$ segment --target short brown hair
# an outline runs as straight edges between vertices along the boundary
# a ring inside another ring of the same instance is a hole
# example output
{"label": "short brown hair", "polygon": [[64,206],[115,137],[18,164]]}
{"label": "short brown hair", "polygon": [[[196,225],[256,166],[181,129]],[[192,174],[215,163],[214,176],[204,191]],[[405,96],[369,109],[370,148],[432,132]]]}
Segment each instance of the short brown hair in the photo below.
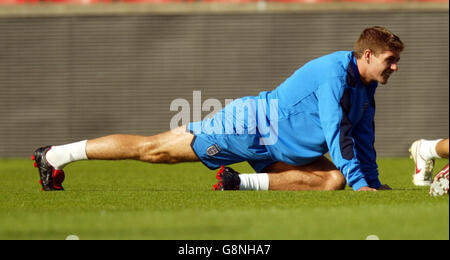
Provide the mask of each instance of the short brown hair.
{"label": "short brown hair", "polygon": [[368,28],[363,31],[354,45],[354,53],[357,58],[361,58],[365,50],[369,49],[377,55],[384,51],[388,51],[402,52],[404,48],[404,44],[403,43],[398,36],[394,34],[387,29],[383,27],[377,26],[373,26],[375,27]]}

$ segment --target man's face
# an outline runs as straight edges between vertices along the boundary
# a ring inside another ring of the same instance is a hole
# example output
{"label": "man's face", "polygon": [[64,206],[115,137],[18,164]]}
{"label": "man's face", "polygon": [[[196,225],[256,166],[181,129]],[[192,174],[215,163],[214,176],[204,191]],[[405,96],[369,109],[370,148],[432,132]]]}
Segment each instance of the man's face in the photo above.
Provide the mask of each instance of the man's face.
{"label": "man's face", "polygon": [[382,84],[386,84],[389,78],[392,73],[398,70],[398,63],[400,59],[400,54],[396,52],[390,51],[385,51],[377,55],[376,56],[373,52],[370,56],[369,70],[371,76],[371,80],[375,80]]}

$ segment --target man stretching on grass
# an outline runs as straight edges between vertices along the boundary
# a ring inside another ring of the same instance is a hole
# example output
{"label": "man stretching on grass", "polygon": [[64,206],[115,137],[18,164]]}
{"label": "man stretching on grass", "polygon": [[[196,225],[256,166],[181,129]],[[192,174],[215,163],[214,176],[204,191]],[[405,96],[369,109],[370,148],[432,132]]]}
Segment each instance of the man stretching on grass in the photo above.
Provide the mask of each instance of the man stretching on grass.
{"label": "man stretching on grass", "polygon": [[[258,174],[240,174],[228,167],[222,167],[217,175],[218,183],[213,187],[217,190],[336,190],[344,189],[346,184],[358,191],[374,191],[378,189],[389,189],[388,185],[382,185],[379,180],[374,145],[374,120],[375,108],[374,95],[378,83],[386,84],[391,74],[398,70],[398,64],[404,45],[398,37],[383,27],[373,27],[364,30],[356,42],[353,51],[340,51],[312,60],[299,69],[275,90],[261,93],[256,97],[248,97],[236,100],[210,118],[154,136],[112,135],[60,146],[48,146],[37,149],[34,154],[35,165],[39,170],[43,190],[63,190],[62,184],[64,177],[63,167],[69,163],[80,160],[114,160],[131,159],[154,163],[177,163],[202,161],[209,169],[216,169],[224,165],[248,161]],[[333,162],[323,156],[329,152]]]}

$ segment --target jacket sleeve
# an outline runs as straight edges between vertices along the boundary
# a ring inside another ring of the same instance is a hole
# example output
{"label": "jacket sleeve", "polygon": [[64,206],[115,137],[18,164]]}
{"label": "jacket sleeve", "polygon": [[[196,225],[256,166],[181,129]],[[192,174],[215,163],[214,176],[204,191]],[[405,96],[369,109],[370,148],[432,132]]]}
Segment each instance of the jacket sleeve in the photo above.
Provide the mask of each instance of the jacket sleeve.
{"label": "jacket sleeve", "polygon": [[362,118],[354,128],[353,134],[352,134],[355,141],[358,160],[360,161],[361,169],[367,182],[371,188],[378,189],[381,185],[379,179],[378,166],[376,162],[376,153],[374,145],[375,139],[375,125],[374,121],[375,111],[375,102],[372,94],[372,98],[370,103],[364,113]]}
{"label": "jacket sleeve", "polygon": [[319,85],[316,94],[318,101],[318,107],[321,124],[331,157],[335,165],[345,177],[348,185],[356,190],[369,185],[364,177],[364,174],[361,167],[361,163],[358,158],[354,139],[351,135],[352,129],[351,123],[347,116],[350,108],[350,96],[349,89],[345,88],[346,84],[345,79],[338,77],[325,80],[326,83]]}

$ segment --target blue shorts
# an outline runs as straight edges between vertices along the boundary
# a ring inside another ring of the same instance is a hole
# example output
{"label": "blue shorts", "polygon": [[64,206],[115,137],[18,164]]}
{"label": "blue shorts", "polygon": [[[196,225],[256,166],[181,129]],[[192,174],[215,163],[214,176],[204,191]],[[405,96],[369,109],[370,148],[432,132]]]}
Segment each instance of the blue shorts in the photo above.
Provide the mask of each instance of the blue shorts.
{"label": "blue shorts", "polygon": [[[209,134],[202,132],[197,132],[193,129],[201,129],[202,125],[206,124],[210,124],[214,122],[214,117],[198,122],[190,123],[187,127],[187,131],[191,132],[195,136],[191,144],[191,146],[197,156],[209,169],[214,170],[227,165],[247,161],[257,173],[262,173],[265,168],[275,163],[266,149],[265,146],[259,144],[259,138],[258,134]],[[220,116],[221,112],[218,112],[215,117]]]}

